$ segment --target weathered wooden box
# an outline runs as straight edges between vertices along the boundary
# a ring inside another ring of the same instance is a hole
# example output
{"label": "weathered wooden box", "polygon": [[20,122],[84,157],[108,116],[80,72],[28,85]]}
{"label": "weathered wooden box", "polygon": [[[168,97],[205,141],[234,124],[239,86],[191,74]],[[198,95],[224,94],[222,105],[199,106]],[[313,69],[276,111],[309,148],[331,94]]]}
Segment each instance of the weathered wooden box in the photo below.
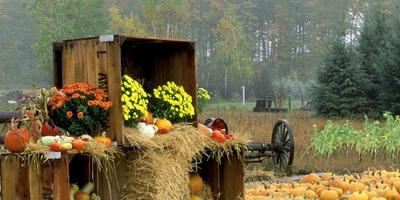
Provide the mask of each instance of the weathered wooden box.
{"label": "weathered wooden box", "polygon": [[6,200],[23,200],[27,199],[34,200],[50,200],[54,199],[61,200],[69,200],[69,173],[68,154],[63,154],[60,159],[46,161],[45,163],[41,163],[40,166],[34,165],[23,159],[19,155],[1,155],[1,199]]}
{"label": "weathered wooden box", "polygon": [[164,84],[168,81],[173,81],[179,85],[182,85],[185,89],[192,97],[195,108],[197,108],[196,87],[195,50],[194,43],[189,41],[169,40],[149,38],[139,38],[116,35],[110,35],[104,36],[63,41],[53,45],[54,75],[54,82],[57,87],[61,87],[66,84],[77,82],[85,82],[91,85],[108,91],[110,100],[112,101],[113,105],[110,111],[110,117],[109,130],[111,138],[120,144],[124,144],[124,138],[122,132],[123,123],[121,105],[121,94],[120,87],[122,74],[128,74],[137,79],[142,80],[146,90],[150,91],[154,87]]}

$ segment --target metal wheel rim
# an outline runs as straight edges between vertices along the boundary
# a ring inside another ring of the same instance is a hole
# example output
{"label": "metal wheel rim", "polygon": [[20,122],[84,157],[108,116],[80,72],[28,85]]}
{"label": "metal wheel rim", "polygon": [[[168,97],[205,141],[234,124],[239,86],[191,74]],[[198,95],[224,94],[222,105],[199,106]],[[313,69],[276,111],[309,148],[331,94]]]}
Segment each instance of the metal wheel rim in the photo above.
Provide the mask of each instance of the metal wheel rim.
{"label": "metal wheel rim", "polygon": [[272,157],[272,160],[275,166],[281,169],[285,169],[290,168],[293,162],[294,158],[294,139],[293,130],[288,121],[284,119],[281,119],[277,121],[277,122],[274,126],[273,132],[272,135],[271,144],[274,144],[283,143],[282,152],[274,152],[276,155]]}

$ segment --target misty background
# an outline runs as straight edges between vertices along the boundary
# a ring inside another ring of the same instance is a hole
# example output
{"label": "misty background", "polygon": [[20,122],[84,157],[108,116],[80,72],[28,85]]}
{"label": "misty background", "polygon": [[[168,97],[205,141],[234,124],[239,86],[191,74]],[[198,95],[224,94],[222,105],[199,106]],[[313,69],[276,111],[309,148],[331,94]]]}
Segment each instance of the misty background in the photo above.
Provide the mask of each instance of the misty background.
{"label": "misty background", "polygon": [[140,37],[150,37],[171,38],[191,40],[196,42],[198,84],[211,92],[214,98],[228,99],[241,96],[241,86],[245,86],[248,97],[256,98],[284,93],[293,97],[308,97],[317,77],[317,73],[323,61],[330,43],[339,37],[349,46],[356,46],[370,7],[379,2],[379,8],[386,12],[392,12],[396,1],[392,0],[377,1],[373,0],[83,0],[0,0],[0,90],[31,88],[33,84],[44,87],[51,87],[53,78],[52,55],[52,42],[70,39],[110,34],[122,34]]}

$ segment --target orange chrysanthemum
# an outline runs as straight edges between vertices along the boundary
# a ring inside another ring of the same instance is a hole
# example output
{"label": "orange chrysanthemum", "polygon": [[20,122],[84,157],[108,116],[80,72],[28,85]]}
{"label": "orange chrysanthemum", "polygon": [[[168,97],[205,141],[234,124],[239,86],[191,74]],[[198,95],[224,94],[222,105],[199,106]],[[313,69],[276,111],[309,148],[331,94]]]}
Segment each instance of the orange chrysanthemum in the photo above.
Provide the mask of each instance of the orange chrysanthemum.
{"label": "orange chrysanthemum", "polygon": [[80,96],[78,93],[74,93],[72,96],[73,99],[79,98]]}
{"label": "orange chrysanthemum", "polygon": [[73,115],[72,111],[69,111],[66,113],[68,118],[71,118]]}
{"label": "orange chrysanthemum", "polygon": [[77,115],[78,119],[82,119],[84,115],[83,112],[79,112]]}
{"label": "orange chrysanthemum", "polygon": [[88,106],[94,106],[95,104],[95,102],[91,100],[90,100],[87,102]]}

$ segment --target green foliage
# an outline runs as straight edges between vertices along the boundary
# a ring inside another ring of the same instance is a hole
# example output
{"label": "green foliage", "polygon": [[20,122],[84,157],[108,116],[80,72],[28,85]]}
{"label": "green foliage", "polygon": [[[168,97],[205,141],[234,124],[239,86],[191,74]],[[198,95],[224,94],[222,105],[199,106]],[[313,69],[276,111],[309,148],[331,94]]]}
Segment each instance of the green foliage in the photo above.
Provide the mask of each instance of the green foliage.
{"label": "green foliage", "polygon": [[360,55],[360,66],[362,70],[366,73],[368,80],[365,87],[365,91],[367,98],[367,107],[373,112],[379,111],[380,103],[379,95],[380,91],[380,73],[379,68],[381,67],[380,63],[381,57],[381,52],[384,46],[385,36],[388,30],[387,24],[385,20],[387,16],[383,13],[382,6],[380,0],[375,2],[371,2],[371,4],[366,12],[366,16],[364,26],[359,37],[359,44],[357,50]]}
{"label": "green foliage", "polygon": [[400,34],[399,36],[400,28],[400,8],[397,6],[394,14],[393,14],[388,22],[388,27],[390,27],[384,41],[384,45],[382,51],[380,59],[380,64],[382,68],[381,72],[380,97],[382,106],[384,110],[387,110],[395,114],[400,114],[400,81],[399,77],[400,71]]}
{"label": "green foliage", "polygon": [[38,59],[38,66],[43,69],[51,69],[52,63],[52,42],[64,40],[105,34],[107,29],[108,22],[104,2],[104,0],[87,0],[83,1],[79,0],[42,0],[28,1],[26,0],[25,8],[32,16],[36,23],[36,24],[33,30],[38,35],[32,47]]}
{"label": "green foliage", "polygon": [[112,7],[109,12],[110,12],[110,17],[111,19],[110,24],[110,28],[113,33],[136,36],[146,36],[147,32],[145,27],[142,23],[138,18],[139,17],[131,15],[127,16],[121,16],[120,12],[117,8],[113,7]]}
{"label": "green foliage", "polygon": [[400,145],[398,141],[400,140],[400,116],[394,116],[390,113],[384,113],[385,122],[381,125],[379,121],[370,121],[366,116],[362,130],[357,130],[352,127],[351,126],[348,121],[342,124],[334,124],[330,121],[328,121],[324,128],[319,131],[315,125],[314,129],[310,148],[316,157],[328,158],[336,153],[346,153],[351,150],[356,151],[361,157],[370,155],[371,156],[384,155],[395,161],[400,154]]}
{"label": "green foliage", "polygon": [[329,117],[338,116],[347,116],[359,113],[366,104],[366,100],[364,90],[365,83],[367,80],[363,71],[359,67],[356,62],[356,54],[351,47],[346,47],[344,43],[338,40],[336,40],[333,44],[330,50],[326,56],[321,70],[318,75],[317,84],[315,89],[314,100],[318,114]]}
{"label": "green foliage", "polygon": [[320,132],[315,125],[314,127],[310,146],[313,151],[315,156],[324,157],[328,158],[334,153],[347,151],[352,148],[354,137],[359,135],[351,126],[348,121],[343,124],[335,125],[332,121],[328,120],[324,128]]}
{"label": "green foliage", "polygon": [[32,85],[49,86],[51,80],[50,73],[45,70],[38,70],[33,66],[36,64],[37,60],[29,46],[33,44],[36,35],[28,30],[35,26],[35,23],[25,11],[23,7],[22,1],[8,0],[0,1],[0,44],[1,48],[0,55],[0,89],[11,89],[32,87]]}
{"label": "green foliage", "polygon": [[216,76],[215,85],[219,85],[220,93],[224,98],[229,98],[233,91],[237,91],[241,86],[246,85],[245,80],[248,80],[251,76],[250,45],[247,39],[247,36],[242,27],[243,27],[241,21],[234,15],[233,10],[228,9],[225,13],[224,17],[218,22],[215,31],[218,37],[218,41],[216,44],[216,52],[215,59],[218,64],[218,68],[216,69],[216,73],[222,74],[223,78]]}

